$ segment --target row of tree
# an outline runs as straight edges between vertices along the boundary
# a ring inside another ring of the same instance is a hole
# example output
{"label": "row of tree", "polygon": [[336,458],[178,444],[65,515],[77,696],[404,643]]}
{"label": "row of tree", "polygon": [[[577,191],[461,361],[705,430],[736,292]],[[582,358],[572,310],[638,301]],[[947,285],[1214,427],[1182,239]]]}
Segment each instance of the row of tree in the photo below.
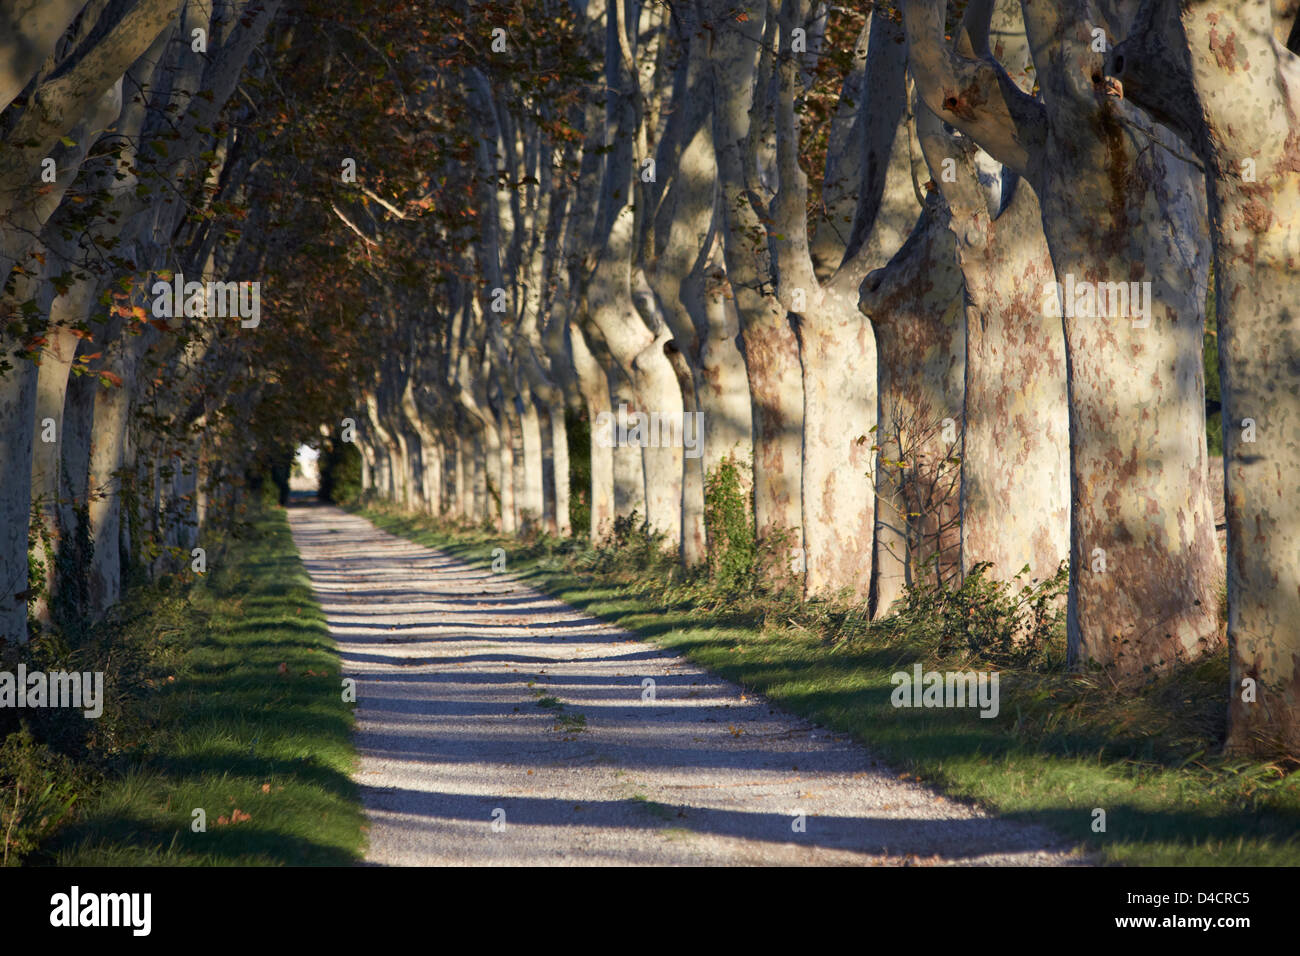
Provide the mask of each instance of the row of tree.
{"label": "row of tree", "polygon": [[[464,239],[431,304],[390,303],[392,328],[410,328],[366,388],[356,421],[369,486],[400,503],[515,529],[531,521],[568,533],[566,408],[579,402],[592,426],[590,534],[608,533],[614,517],[638,513],[695,563],[707,554],[703,477],[729,455],[752,461],[752,501],[759,534],[782,543],[808,597],[854,596],[884,614],[906,583],[931,566],[948,578],[987,561],[996,577],[1047,577],[1069,560],[1068,646],[1076,663],[1101,665],[1123,686],[1220,648],[1219,591],[1226,570],[1216,535],[1206,438],[1202,346],[1211,275],[1217,308],[1224,416],[1232,746],[1295,746],[1300,630],[1300,403],[1295,310],[1300,221],[1294,10],[1264,2],[870,4],[860,15],[804,0],[700,3],[588,3],[571,24],[581,56],[604,65],[579,97],[540,96],[520,80],[516,62],[536,53],[504,29],[488,56],[458,74],[474,151],[447,164],[445,175],[464,182]],[[610,448],[602,426],[623,407],[650,417],[702,414],[702,455],[641,432]]]}
{"label": "row of tree", "polygon": [[[1048,577],[1069,561],[1069,651],[1126,686],[1222,647],[1217,588],[1227,574],[1231,746],[1300,749],[1300,401],[1296,306],[1300,251],[1300,81],[1294,11],[1284,0],[1085,0],[867,3],[858,11],[805,0],[452,2],[379,12],[360,2],[0,2],[10,35],[1,115],[7,366],[0,384],[0,577],[20,600],[0,607],[7,638],[65,605],[96,615],[117,598],[122,561],[196,547],[206,515],[231,512],[241,479],[319,428],[361,448],[365,485],[402,505],[498,526],[607,535],[616,518],[639,514],[692,565],[708,557],[704,479],[729,457],[748,463],[755,526],[810,598],[850,597],[884,615],[909,581],[929,572],[951,581],[983,562],[997,578]],[[1216,544],[1201,345],[1213,276],[1225,442],[1228,562]],[[207,314],[157,317],[155,281],[260,281],[263,320]],[[570,528],[571,425],[590,428],[589,528]],[[653,423],[701,422],[697,448]],[[609,443],[604,424],[625,414],[631,441]]]}
{"label": "row of tree", "polygon": [[[447,78],[482,56],[476,39],[494,23],[522,23],[518,11],[489,9],[470,32],[466,11],[452,4],[389,12],[326,0],[0,0],[0,541],[0,646],[58,632],[73,640],[117,604],[130,577],[206,567],[205,529],[238,524],[248,488],[326,421],[337,420],[379,365],[371,344],[383,329],[374,306],[428,285],[451,221],[464,212],[436,180],[447,156],[466,154],[468,140],[451,132],[462,114],[445,96]],[[427,223],[377,256],[358,237],[377,211]],[[408,189],[400,210],[379,195]]]}
{"label": "row of tree", "polygon": [[97,617],[120,598],[124,569],[133,559],[149,567],[168,549],[190,556],[203,506],[195,463],[206,452],[214,476],[223,471],[215,416],[243,352],[240,323],[208,321],[197,299],[192,322],[155,306],[154,283],[255,269],[256,247],[234,241],[239,215],[231,203],[242,191],[238,134],[224,112],[280,4],[276,2],[181,3],[177,0],[6,2],[0,4],[0,266],[4,354],[0,380],[0,637],[24,641],[30,614],[45,628]]}

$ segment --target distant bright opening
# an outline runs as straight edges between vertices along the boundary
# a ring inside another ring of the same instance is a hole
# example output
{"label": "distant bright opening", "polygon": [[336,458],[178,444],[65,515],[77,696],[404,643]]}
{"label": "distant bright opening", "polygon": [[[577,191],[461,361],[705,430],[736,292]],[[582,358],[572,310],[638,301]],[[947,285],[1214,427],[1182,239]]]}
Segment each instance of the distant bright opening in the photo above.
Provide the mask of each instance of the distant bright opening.
{"label": "distant bright opening", "polygon": [[315,492],[319,485],[319,454],[318,450],[306,445],[300,445],[296,452],[290,478],[290,491]]}

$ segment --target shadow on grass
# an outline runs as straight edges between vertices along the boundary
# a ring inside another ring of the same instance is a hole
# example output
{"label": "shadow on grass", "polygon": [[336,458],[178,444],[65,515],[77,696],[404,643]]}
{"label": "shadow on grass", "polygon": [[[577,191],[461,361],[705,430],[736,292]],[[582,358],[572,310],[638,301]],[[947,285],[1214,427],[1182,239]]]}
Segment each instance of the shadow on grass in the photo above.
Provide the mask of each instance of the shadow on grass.
{"label": "shadow on grass", "polygon": [[[349,776],[355,765],[352,705],[342,700],[339,656],[297,556],[283,511],[274,509],[257,516],[255,535],[232,543],[212,573],[188,593],[191,615],[184,656],[174,675],[139,705],[149,716],[149,728],[142,738],[128,743],[120,769],[83,806],[77,820],[46,841],[36,862],[70,865],[338,865],[358,862],[363,841],[360,791]],[[206,828],[195,832],[196,809],[206,816]]]}
{"label": "shadow on grass", "polygon": [[[841,640],[816,634],[817,623],[794,608],[793,619],[774,628],[748,608],[715,601],[702,605],[649,575],[584,573],[572,567],[576,546],[519,542],[478,531],[431,528],[414,519],[371,509],[358,512],[378,526],[481,568],[489,565],[493,547],[506,547],[511,578],[673,651],[799,715],[856,737],[893,766],[1011,818],[1044,824],[1099,851],[1111,863],[1300,865],[1300,771],[1283,765],[1232,760],[1220,754],[1226,722],[1227,655],[1221,654],[1181,667],[1135,694],[1121,695],[1096,675],[1034,672],[1001,666],[1000,713],[989,719],[963,708],[894,708],[890,676],[919,662],[928,669],[987,670],[906,635]],[[1099,810],[1105,812],[1105,830],[1096,829]]]}

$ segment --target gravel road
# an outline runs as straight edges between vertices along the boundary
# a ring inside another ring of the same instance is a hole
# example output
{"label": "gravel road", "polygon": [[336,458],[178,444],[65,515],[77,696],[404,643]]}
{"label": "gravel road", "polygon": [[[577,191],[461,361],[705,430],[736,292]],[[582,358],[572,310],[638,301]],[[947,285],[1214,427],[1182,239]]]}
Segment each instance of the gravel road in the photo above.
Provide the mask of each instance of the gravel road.
{"label": "gravel road", "polygon": [[288,510],[294,537],[341,652],[345,675],[357,678],[359,773],[369,824],[368,863],[382,865],[778,864],[783,865],[1056,865],[1081,863],[1069,844],[1045,830],[988,815],[899,776],[848,737],[827,732],[670,654],[510,579],[378,530],[365,520],[333,507],[311,503]]}

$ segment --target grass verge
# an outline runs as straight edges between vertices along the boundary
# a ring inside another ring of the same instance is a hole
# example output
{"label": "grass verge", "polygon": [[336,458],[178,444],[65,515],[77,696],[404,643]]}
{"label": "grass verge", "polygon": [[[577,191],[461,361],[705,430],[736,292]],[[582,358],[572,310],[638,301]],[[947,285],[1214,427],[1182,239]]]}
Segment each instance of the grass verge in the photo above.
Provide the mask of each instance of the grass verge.
{"label": "grass verge", "polygon": [[[1067,673],[1058,650],[1034,666],[999,664],[1001,709],[995,718],[981,718],[976,710],[955,708],[899,709],[891,705],[892,675],[921,663],[925,670],[988,669],[933,627],[895,621],[864,625],[860,611],[741,595],[720,600],[697,582],[679,580],[639,552],[635,561],[613,559],[573,540],[506,538],[372,505],[356,512],[388,531],[483,566],[491,565],[493,548],[505,548],[510,575],[673,651],[817,724],[854,735],[901,773],[1012,818],[1042,823],[1079,842],[1098,863],[1137,865],[1300,865],[1300,770],[1292,764],[1227,759],[1218,755],[1223,737],[1228,679],[1226,653],[1211,656],[1131,694],[1121,694],[1099,673]],[[1098,830],[1097,809],[1105,812],[1105,831]]]}
{"label": "grass verge", "polygon": [[113,866],[158,865],[341,865],[358,861],[364,842],[364,815],[351,773],[355,766],[352,705],[343,701],[338,655],[293,544],[284,510],[269,506],[255,516],[251,533],[229,543],[214,560],[210,547],[208,574],[139,591],[120,614],[113,640],[141,657],[142,684],[122,702],[121,738],[101,747],[98,772],[81,772],[73,818],[46,839],[27,861],[34,864]]}

